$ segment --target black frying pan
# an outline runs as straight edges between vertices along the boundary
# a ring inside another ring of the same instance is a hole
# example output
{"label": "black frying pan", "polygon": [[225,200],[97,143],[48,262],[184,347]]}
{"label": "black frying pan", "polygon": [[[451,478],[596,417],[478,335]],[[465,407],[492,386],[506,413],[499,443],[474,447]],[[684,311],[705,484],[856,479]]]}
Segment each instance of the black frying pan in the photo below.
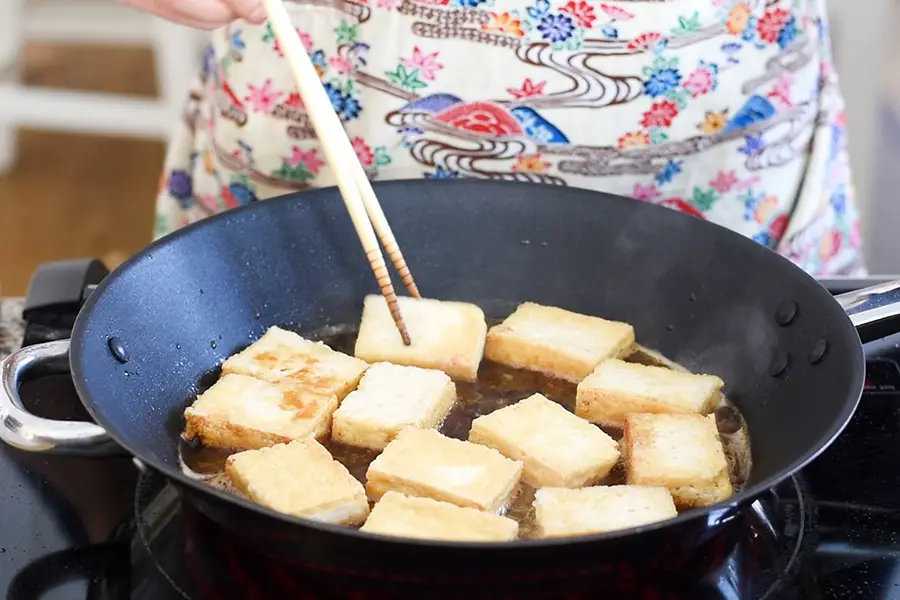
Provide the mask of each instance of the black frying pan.
{"label": "black frying pan", "polygon": [[[78,319],[70,342],[55,342],[26,349],[2,363],[1,436],[9,444],[39,452],[103,454],[123,448],[174,481],[202,512],[265,550],[290,556],[297,564],[324,571],[406,582],[485,585],[525,583],[529,591],[586,578],[627,578],[648,570],[673,577],[699,574],[727,554],[738,535],[743,506],[817,456],[839,434],[852,415],[863,389],[864,357],[857,331],[839,302],[808,275],[778,255],[737,234],[693,217],[628,199],[572,189],[487,181],[416,181],[377,184],[377,193],[424,295],[479,303],[490,318],[506,316],[518,302],[528,300],[633,323],[639,341],[690,369],[719,375],[747,422],[752,439],[754,470],[748,487],[726,502],[638,529],[576,539],[477,545],[389,539],[287,517],[182,476],[176,456],[184,409],[202,376],[275,324],[306,332],[331,324],[359,322],[363,295],[378,290],[336,189],[326,189],[255,204],[194,224],[148,247],[109,276],[91,296]],[[18,380],[31,366],[70,368],[82,401],[97,423],[52,422],[27,414],[15,398]],[[892,306],[882,306],[891,293],[846,297],[866,338],[895,326]]]}

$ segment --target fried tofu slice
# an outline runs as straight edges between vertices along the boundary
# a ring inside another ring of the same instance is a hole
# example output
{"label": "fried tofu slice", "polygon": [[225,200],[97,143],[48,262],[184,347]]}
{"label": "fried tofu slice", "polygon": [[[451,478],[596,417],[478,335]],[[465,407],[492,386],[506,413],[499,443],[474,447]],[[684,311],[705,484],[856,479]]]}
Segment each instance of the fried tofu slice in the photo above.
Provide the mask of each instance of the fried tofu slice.
{"label": "fried tofu slice", "polygon": [[256,449],[307,437],[326,437],[330,427],[331,416],[339,403],[333,394],[317,395],[306,392],[289,381],[276,384],[249,376],[231,373],[225,375],[192,403],[184,412],[186,424],[184,436],[187,440],[199,439],[203,445],[238,450]]}
{"label": "fried tofu slice", "polygon": [[408,495],[433,499],[489,512],[498,512],[504,509],[522,474],[523,464],[505,457],[494,449],[446,437],[431,429],[405,428],[368,467],[366,488],[370,499],[377,501],[386,493],[393,490]]}
{"label": "fried tofu slice", "polygon": [[534,504],[538,537],[554,538],[596,534],[626,529],[661,521],[677,516],[676,508],[671,495],[666,488],[657,486],[642,486],[621,485],[617,486],[598,486],[579,489],[557,488],[543,488],[536,491]]}
{"label": "fried tofu slice", "polygon": [[629,324],[580,314],[561,309],[528,302],[522,304],[502,323],[491,328],[487,334],[485,357],[491,361],[515,368],[539,372],[555,378],[577,383],[587,376],[602,360],[627,356],[631,352],[635,342],[634,328]]}
{"label": "fried tofu slice", "polygon": [[369,509],[364,487],[344,466],[335,460],[323,446],[313,439],[305,439],[256,450],[251,450],[232,455],[226,461],[225,472],[237,490],[257,502],[281,513],[338,525],[358,525],[366,519]]}
{"label": "fried tofu slice", "polygon": [[607,426],[623,428],[626,415],[633,413],[694,413],[704,415],[713,411],[719,401],[724,383],[719,377],[682,372],[663,367],[642,365],[613,359],[601,362],[577,387],[575,414],[589,421]]}
{"label": "fried tofu slice", "polygon": [[356,387],[362,375],[368,366],[366,362],[334,350],[323,343],[310,341],[295,333],[276,327],[271,327],[261,338],[242,351],[225,360],[222,369],[223,374],[233,373],[251,376],[274,383],[290,381],[296,388],[315,395],[334,395],[339,402]]}
{"label": "fried tofu slice", "polygon": [[370,295],[365,298],[361,324],[355,347],[355,356],[368,362],[387,362],[443,371],[455,380],[474,381],[483,355],[487,327],[483,311],[474,304],[403,297],[398,298],[399,306],[409,331],[411,345],[405,347],[397,330],[385,300],[382,296]]}
{"label": "fried tofu slice", "polygon": [[470,508],[460,507],[450,503],[424,498],[403,495],[389,490],[373,508],[368,519],[361,529],[366,532],[401,537],[451,541],[473,541],[490,542],[509,541],[517,538],[518,530],[518,523],[511,519]]}
{"label": "fried tofu slice", "polygon": [[439,426],[456,401],[456,386],[448,375],[437,370],[395,365],[388,363],[377,363],[369,367],[361,380],[359,387],[348,395],[334,414],[332,424],[332,439],[352,446],[381,450],[405,427],[432,428]]}
{"label": "fried tofu slice", "polygon": [[523,480],[535,487],[559,487],[574,488],[598,481],[607,475],[619,459],[618,443],[596,426],[574,415],[560,405],[539,394],[535,394],[514,404],[475,419],[469,433],[469,441],[493,448],[509,458],[520,461],[524,464]]}
{"label": "fried tofu slice", "polygon": [[678,507],[685,508],[705,506],[727,499],[733,493],[724,450],[719,437],[714,415],[680,414],[634,414],[626,416],[625,423],[624,449],[626,458],[628,484],[667,487]]}

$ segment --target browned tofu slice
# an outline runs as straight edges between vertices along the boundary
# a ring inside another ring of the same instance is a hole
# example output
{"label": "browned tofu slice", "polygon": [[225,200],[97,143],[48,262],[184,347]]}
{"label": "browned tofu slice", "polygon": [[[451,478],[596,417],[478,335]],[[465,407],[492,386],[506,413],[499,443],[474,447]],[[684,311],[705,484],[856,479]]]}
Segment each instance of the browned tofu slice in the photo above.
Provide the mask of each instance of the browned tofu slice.
{"label": "browned tofu slice", "polygon": [[601,486],[578,489],[556,488],[543,488],[536,492],[534,504],[538,536],[552,538],[597,534],[626,529],[669,519],[677,515],[676,508],[669,492],[663,487],[621,485],[617,486]]}
{"label": "browned tofu slice", "polygon": [[222,374],[234,373],[251,376],[275,383],[289,381],[298,390],[320,396],[334,395],[340,401],[355,388],[368,365],[363,360],[335,351],[323,343],[310,341],[295,333],[273,326],[258,340],[242,351],[227,359],[222,368]]}
{"label": "browned tofu slice", "polygon": [[376,363],[367,370],[358,388],[347,396],[333,416],[332,439],[349,445],[377,450],[382,450],[404,427],[435,428],[442,422],[456,401],[456,386],[447,374],[437,370],[395,365],[388,363]]}
{"label": "browned tofu slice", "polygon": [[578,383],[602,361],[609,358],[623,357],[631,353],[635,340],[634,328],[628,324],[580,314],[554,307],[544,306],[533,303],[524,303],[502,323],[491,328],[487,334],[485,358],[498,363],[516,368],[539,372],[552,377]]}
{"label": "browned tofu slice", "polygon": [[361,530],[366,532],[401,537],[451,541],[471,541],[492,542],[513,540],[517,538],[518,524],[514,520],[475,509],[460,507],[450,503],[405,495],[389,490],[373,508],[369,517]]}
{"label": "browned tofu slice", "polygon": [[390,490],[408,495],[429,498],[490,512],[497,512],[504,509],[521,476],[523,466],[521,462],[508,459],[494,449],[446,437],[431,429],[405,428],[368,467],[366,488],[370,499],[377,500]]}
{"label": "browned tofu slice", "polygon": [[404,345],[397,330],[384,298],[375,294],[365,297],[361,324],[354,352],[357,357],[368,362],[389,362],[395,364],[440,370],[457,380],[474,381],[483,355],[487,327],[483,311],[473,304],[404,297],[398,298],[399,306],[407,326],[412,342],[410,346]]}
{"label": "browned tofu slice", "polygon": [[199,439],[204,445],[237,450],[255,449],[303,438],[327,436],[333,411],[337,408],[337,399],[333,394],[322,396],[303,392],[288,382],[276,384],[245,375],[227,374],[197,398],[184,412],[186,422],[185,439]]}
{"label": "browned tofu slice", "polygon": [[598,481],[607,475],[619,459],[618,443],[597,427],[574,415],[558,404],[539,394],[535,394],[512,405],[475,419],[470,430],[469,441],[496,449],[505,456],[524,463],[523,480],[536,487],[552,486],[574,488]]}
{"label": "browned tofu slice", "polygon": [[626,415],[633,413],[686,413],[707,414],[714,410],[721,396],[723,382],[719,377],[682,372],[663,367],[642,365],[613,359],[601,362],[591,374],[578,384],[575,413],[584,419],[607,426],[623,428]]}
{"label": "browned tofu slice", "polygon": [[705,416],[693,414],[633,414],[626,417],[624,445],[627,459],[628,482],[635,485],[662,486],[667,488],[679,507],[693,507],[709,505],[726,499],[733,493],[723,447],[719,438],[714,415]]}
{"label": "browned tofu slice", "polygon": [[355,525],[362,523],[368,515],[369,508],[364,488],[343,465],[336,461],[322,445],[311,438],[257,450],[247,451],[232,455],[226,461],[225,472],[237,490],[257,502],[281,513],[334,524]]}

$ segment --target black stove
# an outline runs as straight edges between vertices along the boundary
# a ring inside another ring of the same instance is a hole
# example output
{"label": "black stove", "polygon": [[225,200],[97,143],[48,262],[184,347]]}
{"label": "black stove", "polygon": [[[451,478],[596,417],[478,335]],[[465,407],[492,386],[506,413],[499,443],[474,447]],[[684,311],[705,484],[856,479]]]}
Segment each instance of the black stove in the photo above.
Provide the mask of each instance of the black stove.
{"label": "black stove", "polygon": [[[0,587],[7,600],[146,599],[234,600],[372,598],[368,592],[341,581],[307,577],[295,566],[256,554],[190,507],[166,481],[130,459],[80,459],[29,454],[0,445]],[[644,598],[683,598],[687,600],[900,600],[900,335],[867,345],[867,389],[857,413],[843,435],[810,467],[776,487],[745,512],[746,535],[721,569],[687,588],[654,590],[652,581]],[[52,271],[43,271],[31,288],[25,345],[67,336],[82,294],[54,288]],[[37,415],[74,420],[88,419],[67,376],[51,375],[27,382],[21,392],[26,406]],[[875,281],[832,281],[824,283],[837,294]],[[599,588],[581,597],[590,598],[606,597]],[[76,281],[81,290],[91,281]]]}

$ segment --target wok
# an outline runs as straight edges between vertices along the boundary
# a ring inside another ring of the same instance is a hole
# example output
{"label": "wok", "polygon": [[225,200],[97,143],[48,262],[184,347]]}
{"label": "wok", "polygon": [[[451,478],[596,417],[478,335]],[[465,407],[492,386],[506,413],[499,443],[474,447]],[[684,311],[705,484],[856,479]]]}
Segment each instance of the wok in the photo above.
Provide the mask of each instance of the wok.
{"label": "wok", "polygon": [[[635,577],[644,572],[676,578],[698,576],[722,560],[741,533],[741,516],[755,498],[814,459],[839,435],[856,408],[865,382],[862,341],[898,329],[896,285],[887,285],[835,298],[811,277],[779,255],[735,233],[694,217],[629,199],[575,189],[504,182],[466,181],[401,181],[376,184],[376,190],[424,296],[479,303],[489,317],[506,317],[518,302],[527,300],[632,323],[640,342],[692,370],[720,375],[730,399],[741,411],[751,434],[754,467],[747,487],[724,503],[683,513],[673,520],[625,531],[565,540],[529,540],[500,544],[447,543],[386,538],[285,516],[182,475],[177,452],[183,411],[203,377],[274,324],[305,333],[329,324],[359,323],[363,296],[378,289],[336,189],[322,189],[246,206],[191,225],[147,247],[106,278],[92,294],[78,317],[70,341],[27,347],[1,364],[0,435],[6,443],[29,451],[98,455],[128,451],[143,465],[170,478],[197,509],[262,551],[289,558],[300,568],[395,583],[450,586],[520,585],[530,593],[546,585]],[[82,402],[96,423],[50,421],[27,413],[16,395],[20,380],[36,368],[70,370]]]}

